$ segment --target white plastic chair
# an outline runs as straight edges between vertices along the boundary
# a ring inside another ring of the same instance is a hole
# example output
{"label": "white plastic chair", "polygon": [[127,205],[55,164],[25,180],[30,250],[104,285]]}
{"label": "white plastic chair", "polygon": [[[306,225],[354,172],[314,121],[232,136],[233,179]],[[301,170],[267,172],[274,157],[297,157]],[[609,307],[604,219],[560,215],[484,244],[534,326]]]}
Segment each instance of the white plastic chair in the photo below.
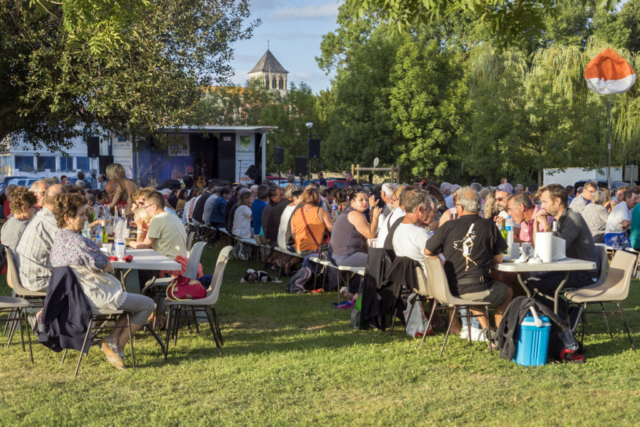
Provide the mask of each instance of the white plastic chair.
{"label": "white plastic chair", "polygon": [[[179,323],[179,319],[184,318],[189,318],[192,316],[181,313],[186,310],[193,311],[202,311],[206,314],[215,343],[221,357],[223,357],[222,348],[223,342],[215,306],[218,300],[226,266],[233,246],[227,246],[221,250],[217,260],[211,283],[205,298],[196,300],[187,300],[181,301],[165,300],[165,305],[169,310],[167,318],[165,354],[165,360],[168,355],[169,342],[172,333],[174,340],[174,346],[177,342]],[[208,310],[206,309],[211,309],[211,316]]]}

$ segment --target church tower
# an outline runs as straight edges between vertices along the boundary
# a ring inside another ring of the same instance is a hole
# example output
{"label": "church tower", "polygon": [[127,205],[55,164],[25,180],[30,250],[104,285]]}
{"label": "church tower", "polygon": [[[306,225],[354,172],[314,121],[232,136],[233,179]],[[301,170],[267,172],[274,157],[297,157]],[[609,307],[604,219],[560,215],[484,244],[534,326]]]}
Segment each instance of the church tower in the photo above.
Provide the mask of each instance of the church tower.
{"label": "church tower", "polygon": [[252,70],[248,73],[251,79],[258,79],[264,83],[266,87],[274,90],[278,90],[283,97],[287,92],[287,75],[288,73],[269,50],[268,48],[266,52],[261,58]]}

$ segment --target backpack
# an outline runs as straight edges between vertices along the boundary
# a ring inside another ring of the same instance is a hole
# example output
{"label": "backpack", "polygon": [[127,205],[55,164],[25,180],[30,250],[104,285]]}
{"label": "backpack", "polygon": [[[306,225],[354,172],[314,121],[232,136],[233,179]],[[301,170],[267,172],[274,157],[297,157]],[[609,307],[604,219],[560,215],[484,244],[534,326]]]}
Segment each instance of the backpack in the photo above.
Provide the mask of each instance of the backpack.
{"label": "backpack", "polygon": [[294,294],[300,294],[308,292],[313,289],[313,282],[314,281],[310,280],[313,276],[311,269],[307,267],[302,267],[297,273],[292,276],[287,285],[287,292]]}

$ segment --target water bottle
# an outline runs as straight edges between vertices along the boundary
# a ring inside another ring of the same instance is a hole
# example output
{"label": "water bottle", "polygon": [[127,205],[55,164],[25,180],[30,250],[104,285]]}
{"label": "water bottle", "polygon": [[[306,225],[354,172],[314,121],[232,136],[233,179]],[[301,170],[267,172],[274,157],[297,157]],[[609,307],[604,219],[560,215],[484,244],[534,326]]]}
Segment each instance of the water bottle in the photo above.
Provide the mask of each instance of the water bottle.
{"label": "water bottle", "polygon": [[84,222],[86,223],[85,224],[84,227],[82,231],[82,236],[89,239],[91,238],[91,228],[89,223],[88,220]]}
{"label": "water bottle", "polygon": [[508,254],[511,254],[511,249],[513,245],[514,241],[513,222],[511,218],[511,216],[508,216],[506,220],[507,241],[508,247]]}
{"label": "water bottle", "polygon": [[114,230],[114,238],[115,254],[118,259],[121,260],[126,256],[126,244],[125,235],[126,225],[124,220],[120,219],[117,223]]}
{"label": "water bottle", "polygon": [[98,246],[98,247],[102,247],[103,234],[102,231],[102,226],[98,225],[96,229],[95,237],[95,241]]}
{"label": "water bottle", "polygon": [[335,200],[334,200],[331,205],[331,217],[334,218],[338,216],[338,206]]}

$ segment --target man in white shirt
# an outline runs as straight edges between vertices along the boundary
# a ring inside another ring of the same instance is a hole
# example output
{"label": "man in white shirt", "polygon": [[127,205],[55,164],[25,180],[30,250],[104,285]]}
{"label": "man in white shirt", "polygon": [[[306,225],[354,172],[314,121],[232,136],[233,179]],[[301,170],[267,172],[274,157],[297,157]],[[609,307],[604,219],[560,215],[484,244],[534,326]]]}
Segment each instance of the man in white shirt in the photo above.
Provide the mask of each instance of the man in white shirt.
{"label": "man in white shirt", "polygon": [[431,212],[432,208],[426,191],[420,189],[416,189],[409,192],[404,201],[404,207],[406,214],[402,222],[397,228],[393,236],[393,246],[396,256],[402,256],[410,258],[420,263],[426,275],[426,270],[424,262],[424,252],[429,235],[427,231],[424,227],[425,223]]}
{"label": "man in white shirt", "polygon": [[631,211],[637,203],[639,195],[628,189],[624,194],[624,201],[616,205],[612,210],[608,218],[605,231],[607,233],[621,233],[627,230],[631,224]]}
{"label": "man in white shirt", "polygon": [[135,249],[146,249],[151,248],[170,259],[175,260],[177,256],[187,257],[186,240],[187,236],[183,225],[178,217],[168,212],[164,211],[164,197],[159,192],[152,192],[146,196],[144,207],[151,218],[147,235],[143,242],[131,242],[131,247]]}
{"label": "man in white shirt", "polygon": [[385,204],[385,207],[382,212],[379,219],[378,226],[378,232],[382,225],[385,220],[393,211],[392,199],[393,193],[395,189],[394,185],[390,183],[384,183],[381,188],[380,194],[382,199]]}

